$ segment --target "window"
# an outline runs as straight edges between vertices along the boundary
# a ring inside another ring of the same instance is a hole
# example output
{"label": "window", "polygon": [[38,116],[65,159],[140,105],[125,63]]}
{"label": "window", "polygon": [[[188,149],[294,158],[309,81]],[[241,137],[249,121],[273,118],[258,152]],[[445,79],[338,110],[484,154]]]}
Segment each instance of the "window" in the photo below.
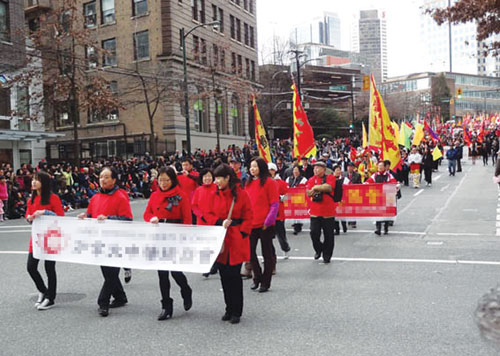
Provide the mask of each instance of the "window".
{"label": "window", "polygon": [[250,60],[247,58],[245,59],[246,79],[250,79]]}
{"label": "window", "polygon": [[94,46],[86,46],[86,51],[85,51],[87,63],[87,69],[93,69],[97,68],[98,64],[98,59],[96,49]]}
{"label": "window", "polygon": [[1,88],[0,86],[0,116],[10,116],[11,114],[10,93],[10,89],[8,88]]}
{"label": "window", "polygon": [[249,27],[250,37],[249,41],[250,39],[250,47],[255,48],[255,38],[254,27],[250,26]]}
{"label": "window", "polygon": [[249,25],[245,23],[244,24],[244,44],[248,46],[250,41],[249,40]]}
{"label": "window", "polygon": [[0,0],[0,40],[5,41],[10,41],[10,28],[9,7],[9,2],[6,0]]}
{"label": "window", "polygon": [[206,42],[204,39],[200,39],[201,51],[201,62],[203,65],[207,65],[207,51]]}
{"label": "window", "polygon": [[192,0],[192,17],[193,19],[202,23],[205,23],[205,1],[203,0]]}
{"label": "window", "polygon": [[249,4],[249,12],[253,14],[254,12],[254,0],[248,0]]}
{"label": "window", "polygon": [[236,40],[240,42],[241,42],[241,23],[240,19],[236,19]]}
{"label": "window", "polygon": [[198,36],[194,36],[193,34],[193,54],[195,62],[200,60],[200,40]]}
{"label": "window", "polygon": [[220,51],[220,67],[222,71],[225,71],[226,67],[225,52],[225,50],[221,48]]}
{"label": "window", "polygon": [[103,56],[103,65],[106,66],[115,66],[117,65],[116,44],[116,38],[106,40],[102,41],[102,47],[105,52]]}
{"label": "window", "polygon": [[219,21],[219,26],[218,24],[217,30],[221,33],[225,32],[224,31],[224,22],[223,17],[224,19],[224,13],[222,9],[217,7],[216,5],[212,5],[212,21]]}
{"label": "window", "polygon": [[233,39],[237,38],[236,37],[235,24],[235,20],[234,16],[230,15],[230,37]]}
{"label": "window", "polygon": [[248,11],[248,0],[243,0],[243,5],[244,9]]}
{"label": "window", "polygon": [[26,87],[19,86],[16,91],[17,95],[16,112],[18,116],[27,117],[29,117],[30,113],[29,100],[29,87],[25,86]]}
{"label": "window", "polygon": [[148,11],[148,7],[147,0],[132,0],[133,4],[133,16],[138,16],[142,15],[147,14]]}
{"label": "window", "polygon": [[213,57],[212,64],[213,62],[213,67],[218,67],[219,63],[219,53],[218,46],[215,44],[213,44]]}
{"label": "window", "polygon": [[115,11],[114,0],[101,0],[101,14],[102,24],[107,24],[116,22],[115,21]]}
{"label": "window", "polygon": [[232,52],[231,55],[231,72],[234,74],[236,74],[237,70],[236,72],[236,53]]}
{"label": "window", "polygon": [[237,70],[238,74],[242,74],[243,66],[242,60],[242,56],[240,55],[238,55],[238,66]]}
{"label": "window", "polygon": [[252,60],[251,63],[251,80],[254,81],[256,80],[255,71],[255,61]]}
{"label": "window", "polygon": [[149,37],[148,30],[144,31],[142,31],[134,34],[134,59],[137,60],[142,59],[149,58]]}
{"label": "window", "polygon": [[60,19],[61,21],[62,28],[64,32],[68,32],[70,30],[72,23],[72,17],[71,10],[67,10],[62,14]]}
{"label": "window", "polygon": [[195,129],[196,129],[200,132],[209,132],[209,122],[207,113],[209,111],[207,107],[207,101],[202,99],[197,99],[199,100],[196,100],[193,106],[195,118]]}
{"label": "window", "polygon": [[241,135],[242,127],[241,113],[238,96],[234,95],[233,94],[231,101],[231,106],[230,113],[232,124],[232,134],[236,136]]}
{"label": "window", "polygon": [[90,2],[83,5],[84,7],[84,25],[86,28],[90,28],[95,27],[97,23],[96,2],[94,1]]}

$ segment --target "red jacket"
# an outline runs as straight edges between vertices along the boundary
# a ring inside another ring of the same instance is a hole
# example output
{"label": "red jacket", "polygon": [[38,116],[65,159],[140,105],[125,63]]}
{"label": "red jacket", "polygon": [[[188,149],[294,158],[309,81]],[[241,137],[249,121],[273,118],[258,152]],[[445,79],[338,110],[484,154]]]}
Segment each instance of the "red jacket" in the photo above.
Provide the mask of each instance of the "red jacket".
{"label": "red jacket", "polygon": [[[237,198],[233,209],[231,219],[238,225],[230,226],[226,233],[222,249],[217,258],[217,262],[224,264],[237,265],[250,260],[250,248],[249,237],[252,227],[252,212],[250,199],[248,195],[245,191],[238,187],[237,190]],[[230,189],[222,191],[218,190],[213,193],[209,211],[204,217],[208,225],[214,225],[219,220],[225,220],[228,216],[229,211],[233,198]]]}
{"label": "red jacket", "polygon": [[143,215],[144,221],[149,222],[153,217],[157,217],[160,219],[170,219],[181,220],[183,224],[192,224],[191,206],[190,202],[185,193],[181,190],[179,186],[177,186],[167,191],[163,191],[160,189],[153,193],[149,199],[146,209]]}
{"label": "red jacket", "polygon": [[[289,188],[287,183],[281,179],[274,179],[276,180],[274,181],[278,183],[278,188],[279,196],[285,195],[289,192],[288,191]],[[280,201],[282,200],[280,199],[278,214],[277,216],[277,220],[284,221],[285,219],[284,206],[284,202]]]}
{"label": "red jacket", "polygon": [[379,173],[381,172],[377,172],[374,174],[364,182],[365,184],[372,183],[380,183],[377,181],[382,181],[383,184],[387,183],[396,184],[399,182],[393,177],[391,173],[387,172],[383,174]]}
{"label": "red jacket", "polygon": [[130,205],[128,194],[124,191],[116,187],[109,192],[110,193],[98,192],[92,197],[87,208],[87,217],[92,218],[96,218],[100,215],[105,215],[108,219],[119,220],[132,220],[133,217]]}
{"label": "red jacket", "polygon": [[186,194],[190,200],[192,199],[194,192],[198,186],[199,173],[195,171],[191,171],[187,176],[181,174],[177,176],[180,187],[181,190],[186,193]]}
{"label": "red jacket", "polygon": [[[41,205],[41,197],[37,195],[31,204],[31,197],[28,201],[27,208],[25,216],[26,218],[31,215],[38,210],[47,210],[52,212],[59,216],[64,216],[64,210],[61,202],[59,198],[55,193],[50,195],[49,205]],[[30,236],[29,247],[29,253],[33,253],[32,243],[32,239]]]}
{"label": "red jacket", "polygon": [[249,177],[249,184],[246,183],[245,190],[250,198],[253,214],[252,228],[259,228],[263,226],[270,209],[271,203],[279,203],[278,185],[270,176],[262,187],[260,183],[260,178],[255,180]]}
{"label": "red jacket", "polygon": [[212,184],[208,185],[203,185],[197,188],[194,193],[191,203],[192,210],[197,217],[197,225],[205,225],[207,224],[201,217],[207,214],[210,209],[211,201],[213,195],[217,188],[216,184]]}
{"label": "red jacket", "polygon": [[[308,197],[309,212],[311,216],[320,217],[333,217],[335,213],[335,209],[336,207],[333,198],[333,190],[335,187],[335,177],[332,175],[325,175],[326,179],[325,183],[331,185],[332,189],[331,195],[323,193],[323,197],[322,201],[318,202],[312,201],[312,197]],[[313,186],[323,184],[323,179],[315,175],[309,179],[306,185],[306,190],[311,190]]]}

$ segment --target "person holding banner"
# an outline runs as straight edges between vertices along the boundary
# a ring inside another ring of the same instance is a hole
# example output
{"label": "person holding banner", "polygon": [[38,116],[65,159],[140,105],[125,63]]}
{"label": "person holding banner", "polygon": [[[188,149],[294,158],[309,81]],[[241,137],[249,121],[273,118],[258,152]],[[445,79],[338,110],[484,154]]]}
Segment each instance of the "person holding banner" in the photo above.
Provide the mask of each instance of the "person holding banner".
{"label": "person holding banner", "polygon": [[[82,213],[77,216],[81,219],[88,218],[95,218],[100,221],[108,220],[120,220],[131,221],[133,217],[130,205],[128,194],[117,186],[118,173],[113,167],[103,167],[100,173],[99,178],[100,190],[90,200],[86,213]],[[109,316],[109,308],[116,308],[124,306],[128,301],[122,285],[119,278],[120,267],[105,266],[101,266],[101,270],[104,278],[104,282],[98,297],[98,313],[103,317]],[[115,299],[110,303],[111,296]]]}
{"label": "person holding banner", "polygon": [[[336,184],[334,175],[325,175],[327,167],[325,161],[318,161],[313,164],[314,170],[314,176],[309,179],[306,186],[306,193],[309,198],[310,224],[310,234],[315,254],[314,259],[317,260],[322,256],[325,264],[330,263],[334,248],[334,232],[335,218],[334,220],[335,205],[332,193]],[[321,233],[323,229],[324,241],[320,241]]]}
{"label": "person holding banner", "polygon": [[[305,186],[307,184],[307,180],[303,175],[302,177],[300,169],[298,165],[294,165],[293,168],[292,172],[292,176],[288,177],[286,180],[287,185],[291,188],[293,188],[301,186]],[[301,220],[295,220],[293,224],[292,225],[294,229],[294,230],[293,234],[296,235],[302,231],[302,228],[303,224],[299,221]]]}
{"label": "person holding banner", "polygon": [[[192,224],[191,206],[188,195],[181,190],[176,172],[170,167],[160,169],[158,176],[159,189],[151,195],[145,211],[143,215],[144,220],[154,224],[163,223]],[[161,302],[162,306],[162,310],[157,320],[166,320],[171,318],[173,313],[173,300],[170,296],[170,288],[169,271],[158,270],[160,290],[162,298]],[[171,272],[173,278],[180,288],[185,311],[191,310],[192,305],[192,290],[189,285],[186,277],[183,272],[176,271]]]}
{"label": "person holding banner", "polygon": [[[397,184],[399,190],[399,184],[392,174],[388,171],[388,167],[384,161],[380,161],[378,164],[378,172],[374,174],[368,179],[365,182],[365,184],[371,184],[375,183],[380,184]],[[387,235],[389,230],[390,221],[376,221],[376,227],[375,234],[381,236],[381,231],[382,223],[384,223],[384,235]],[[390,160],[389,162],[389,168],[390,166]]]}
{"label": "person holding banner", "polygon": [[[51,192],[51,178],[45,171],[38,171],[33,178],[31,183],[32,187],[32,194],[27,204],[26,217],[27,221],[31,224],[35,218],[44,215],[53,215],[64,216],[64,210],[59,197]],[[45,260],[44,265],[48,280],[48,286],[47,288],[38,270],[38,266],[39,260],[33,257],[33,250],[32,239],[30,236],[29,247],[29,251],[27,263],[27,270],[34,282],[39,292],[38,298],[34,306],[39,310],[47,310],[54,306],[54,302],[56,295],[56,288],[57,280],[55,266],[55,261]]]}
{"label": "person holding banner", "polygon": [[226,308],[222,320],[235,324],[239,323],[243,309],[243,284],[240,272],[243,262],[250,260],[250,247],[249,236],[252,230],[252,214],[251,202],[247,192],[240,187],[238,179],[233,169],[226,164],[220,164],[214,171],[215,178],[218,189],[213,193],[210,202],[204,202],[210,208],[200,219],[211,225],[223,225],[227,230],[222,248],[216,260],[216,264],[220,274]]}
{"label": "person holding banner", "polygon": [[[334,202],[337,203],[342,200],[343,190],[343,185],[350,184],[350,180],[342,175],[342,169],[340,165],[333,166],[335,181],[335,185],[333,189]],[[347,233],[347,222],[345,221],[340,222],[336,220],[334,226],[334,231],[336,235],[340,235],[340,223],[341,223],[344,233]]]}
{"label": "person holding banner", "polygon": [[[255,157],[251,159],[250,170],[251,177],[246,184],[245,189],[250,198],[253,215],[252,224],[252,230],[250,235],[251,259],[250,259],[253,271],[253,284],[250,289],[263,293],[268,291],[271,285],[272,273],[274,268],[275,262],[273,251],[273,239],[275,234],[275,230],[274,226],[278,212],[279,206],[279,200],[278,185],[274,180],[270,178],[268,167],[263,158]],[[257,255],[256,250],[257,244],[260,239],[261,242],[262,254],[264,258],[264,271],[262,272]]]}

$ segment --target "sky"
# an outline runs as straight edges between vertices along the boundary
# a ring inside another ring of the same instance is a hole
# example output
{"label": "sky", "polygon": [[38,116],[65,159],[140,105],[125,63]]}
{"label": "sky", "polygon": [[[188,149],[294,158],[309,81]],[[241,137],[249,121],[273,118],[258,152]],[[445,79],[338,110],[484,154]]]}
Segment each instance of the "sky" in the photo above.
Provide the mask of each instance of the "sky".
{"label": "sky", "polygon": [[359,14],[360,10],[378,9],[386,11],[387,25],[388,71],[389,77],[413,73],[424,70],[419,60],[419,54],[422,50],[419,33],[420,25],[420,0],[349,0],[345,1],[333,0],[257,0],[257,23],[259,51],[259,61],[262,62],[262,55],[267,55],[271,52],[273,34],[285,40],[289,39],[289,33],[293,26],[307,21],[322,15],[323,11],[334,12],[339,15],[341,22],[342,41],[341,45],[344,50],[350,50],[350,28],[355,14]]}

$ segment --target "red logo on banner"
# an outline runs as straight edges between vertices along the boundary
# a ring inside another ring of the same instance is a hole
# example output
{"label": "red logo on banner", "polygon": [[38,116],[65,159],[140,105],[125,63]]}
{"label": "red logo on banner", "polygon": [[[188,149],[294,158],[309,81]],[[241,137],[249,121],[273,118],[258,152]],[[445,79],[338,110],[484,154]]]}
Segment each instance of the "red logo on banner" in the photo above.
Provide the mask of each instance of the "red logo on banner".
{"label": "red logo on banner", "polygon": [[54,227],[48,229],[43,236],[43,242],[44,240],[43,247],[45,253],[50,254],[57,254],[61,251],[62,247],[62,235],[61,231],[59,227]]}

